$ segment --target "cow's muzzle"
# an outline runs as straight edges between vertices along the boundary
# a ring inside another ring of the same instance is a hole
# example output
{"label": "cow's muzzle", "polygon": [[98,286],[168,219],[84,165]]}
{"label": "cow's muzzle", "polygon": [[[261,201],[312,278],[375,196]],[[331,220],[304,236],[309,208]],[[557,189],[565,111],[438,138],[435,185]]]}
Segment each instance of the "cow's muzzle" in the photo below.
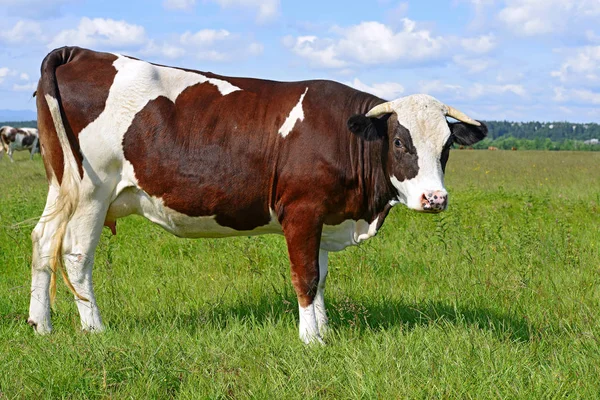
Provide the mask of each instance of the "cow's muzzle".
{"label": "cow's muzzle", "polygon": [[421,200],[421,204],[423,211],[430,212],[439,212],[443,211],[447,208],[448,200],[448,196],[447,192],[443,191],[435,190],[437,191],[427,191],[422,194]]}

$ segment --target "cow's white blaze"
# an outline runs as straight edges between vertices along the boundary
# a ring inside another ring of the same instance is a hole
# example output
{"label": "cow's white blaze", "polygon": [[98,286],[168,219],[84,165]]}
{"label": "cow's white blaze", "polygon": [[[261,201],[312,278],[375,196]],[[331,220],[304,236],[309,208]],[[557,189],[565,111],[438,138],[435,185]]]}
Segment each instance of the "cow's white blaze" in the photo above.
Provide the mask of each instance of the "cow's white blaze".
{"label": "cow's white blaze", "polygon": [[394,101],[394,111],[400,124],[409,130],[412,140],[417,152],[419,169],[417,174],[414,178],[400,181],[395,176],[391,175],[391,182],[399,192],[398,201],[413,209],[422,210],[421,197],[425,192],[432,191],[446,192],[444,185],[444,176],[440,160],[443,147],[451,133],[445,115],[447,109],[445,105],[429,95],[413,95]]}
{"label": "cow's white blaze", "polygon": [[302,95],[301,95],[297,104],[293,107],[285,121],[279,130],[279,134],[285,137],[291,132],[295,125],[298,120],[302,122],[304,119],[304,114],[302,104],[304,98],[308,90],[308,86]]}

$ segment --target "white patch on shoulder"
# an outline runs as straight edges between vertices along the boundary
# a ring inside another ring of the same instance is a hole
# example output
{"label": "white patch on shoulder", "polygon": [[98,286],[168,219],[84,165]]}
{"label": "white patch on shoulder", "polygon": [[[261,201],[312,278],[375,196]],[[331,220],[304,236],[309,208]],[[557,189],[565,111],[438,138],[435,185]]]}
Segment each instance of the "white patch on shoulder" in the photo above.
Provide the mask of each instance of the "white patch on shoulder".
{"label": "white patch on shoulder", "polygon": [[298,120],[303,121],[304,117],[304,111],[303,113],[302,103],[305,96],[308,90],[307,86],[305,92],[301,95],[299,100],[297,104],[293,107],[289,114],[284,123],[279,130],[279,134],[285,137],[291,132],[295,125]]}

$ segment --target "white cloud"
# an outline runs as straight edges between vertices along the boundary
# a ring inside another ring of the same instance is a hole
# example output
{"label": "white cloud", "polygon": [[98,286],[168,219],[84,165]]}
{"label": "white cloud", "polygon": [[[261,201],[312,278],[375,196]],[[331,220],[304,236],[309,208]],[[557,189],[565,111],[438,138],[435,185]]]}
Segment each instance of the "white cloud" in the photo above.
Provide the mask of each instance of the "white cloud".
{"label": "white cloud", "polygon": [[471,29],[478,29],[482,27],[485,23],[488,15],[488,8],[494,5],[495,0],[461,0],[472,4],[474,8],[475,13],[474,18],[470,25]]}
{"label": "white cloud", "polygon": [[237,8],[256,9],[256,17],[257,21],[263,23],[272,20],[277,17],[280,11],[280,0],[209,0],[215,2],[224,8]]}
{"label": "white cloud", "polygon": [[83,17],[76,29],[70,29],[59,32],[50,42],[47,46],[49,48],[54,48],[66,45],[77,45],[85,47],[102,47],[112,49],[117,49],[141,45],[146,42],[145,29],[141,26],[128,23],[122,20],[118,21],[111,19],[96,18],[94,19]]}
{"label": "white cloud", "polygon": [[491,66],[495,64],[493,60],[489,58],[472,58],[461,55],[457,55],[453,57],[453,61],[462,69],[472,74],[482,72],[486,70]]}
{"label": "white cloud", "polygon": [[[204,0],[216,3],[223,8],[233,9],[231,8],[251,9],[255,10],[257,22],[263,23],[274,19],[280,14],[280,0]],[[170,10],[191,10],[196,4],[198,0],[163,0],[163,8]]]}
{"label": "white cloud", "polygon": [[19,84],[13,84],[13,90],[16,91],[28,91],[26,92],[35,91],[37,88],[37,82],[29,82],[31,83]]}
{"label": "white cloud", "polygon": [[186,53],[185,49],[175,44],[170,44],[165,42],[161,43],[157,43],[153,40],[150,40],[146,45],[140,52],[141,54],[146,55],[163,57],[169,59],[175,59],[183,57]]}
{"label": "white cloud", "polygon": [[21,73],[19,76],[21,80],[25,80],[28,81],[29,79],[29,75],[26,73]]}
{"label": "white cloud", "polygon": [[586,31],[586,38],[589,42],[594,43],[600,43],[600,35],[598,35],[592,30],[590,29]]}
{"label": "white cloud", "polygon": [[496,81],[500,83],[504,83],[518,81],[522,80],[525,76],[523,72],[515,70],[504,70],[497,73],[496,77]]}
{"label": "white cloud", "polygon": [[13,45],[17,44],[32,43],[43,41],[45,41],[42,31],[41,25],[37,22],[29,20],[19,20],[13,27],[2,31],[0,31],[0,42]]}
{"label": "white cloud", "polygon": [[491,95],[506,94],[511,94],[515,95],[519,97],[526,97],[527,93],[522,85],[514,84],[495,85],[493,84],[483,84],[475,83],[467,92],[467,96],[471,98],[478,98]]}
{"label": "white cloud", "polygon": [[567,55],[567,59],[562,64],[559,70],[552,71],[550,75],[557,78],[562,82],[576,81],[589,82],[600,82],[600,46],[587,46],[571,50],[564,51]]}
{"label": "white cloud", "polygon": [[439,36],[435,36],[428,30],[418,28],[416,23],[405,17],[402,21],[402,29],[397,31],[386,25],[376,21],[365,22],[346,28],[335,27],[331,30],[338,38],[320,38],[316,36],[285,37],[283,43],[295,54],[310,61],[313,66],[329,68],[341,68],[354,64],[371,65],[396,63],[409,65],[443,58],[449,51],[449,40]]}
{"label": "white cloud", "polygon": [[163,7],[170,10],[189,10],[195,6],[196,2],[196,0],[164,0],[163,3]]}
{"label": "white cloud", "polygon": [[570,27],[575,29],[580,28],[578,23],[583,20],[591,20],[600,15],[600,2],[597,0],[506,0],[506,6],[499,12],[498,17],[501,22],[510,30],[521,35],[529,36],[549,34],[564,31]]}
{"label": "white cloud", "polygon": [[562,112],[566,114],[574,114],[574,111],[568,107],[560,106],[557,108]]}
{"label": "white cloud", "polygon": [[407,2],[400,2],[392,9],[386,12],[387,19],[390,21],[396,20],[400,20],[407,15],[407,14],[409,7],[409,3]]}
{"label": "white cloud", "polygon": [[494,34],[489,34],[487,35],[483,35],[479,37],[475,38],[466,38],[461,40],[461,45],[466,51],[475,53],[479,54],[483,54],[487,53],[496,47],[496,38]]}
{"label": "white cloud", "polygon": [[402,85],[393,82],[375,83],[370,86],[362,82],[356,77],[353,81],[349,82],[345,82],[345,84],[359,90],[369,93],[373,94],[383,99],[390,100],[397,99],[403,92],[404,94],[405,89]]}
{"label": "white cloud", "polygon": [[466,99],[473,100],[483,98],[490,96],[508,95],[523,98],[527,97],[527,92],[523,86],[518,84],[503,84],[505,85],[490,84],[474,83],[468,86],[459,85],[444,83],[438,80],[432,81],[423,81],[419,82],[420,92],[431,94],[444,94],[456,100],[462,100]]}
{"label": "white cloud", "polygon": [[213,44],[217,41],[221,41],[226,39],[230,37],[231,35],[229,31],[223,29],[219,30],[206,29],[198,31],[197,33],[186,32],[180,36],[180,42],[185,45],[204,46]]}
{"label": "white cloud", "polygon": [[342,68],[347,66],[348,62],[339,59],[334,41],[328,40],[320,40],[315,36],[301,36],[294,39],[292,36],[286,36],[283,40],[283,44],[290,49],[297,55],[308,60],[312,66],[331,68]]}
{"label": "white cloud", "polygon": [[562,87],[555,87],[553,100],[557,102],[568,102],[581,103],[584,105],[594,104],[595,105],[600,104],[600,92],[595,92],[591,90],[585,89],[569,89]]}
{"label": "white cloud", "polygon": [[2,67],[1,69],[0,67],[0,82],[1,84],[8,75],[9,75],[10,71],[10,69],[6,67]]}
{"label": "white cloud", "polygon": [[432,80],[430,81],[423,81],[419,82],[419,91],[423,93],[430,94],[439,94],[451,92],[459,93],[462,89],[462,86],[445,83],[440,80]]}
{"label": "white cloud", "polygon": [[60,15],[62,6],[76,0],[0,0],[0,6],[4,12],[9,15],[28,18],[42,18],[46,19],[52,17],[56,17]]}
{"label": "white cloud", "polygon": [[246,40],[242,38],[238,34],[234,34],[226,30],[219,30],[206,29],[195,32],[186,32],[174,38],[170,41],[165,41],[161,43],[152,40],[139,52],[144,55],[158,56],[170,59],[176,59],[187,55],[191,55],[202,60],[221,62],[235,60],[258,55],[263,52],[263,45],[259,43]]}

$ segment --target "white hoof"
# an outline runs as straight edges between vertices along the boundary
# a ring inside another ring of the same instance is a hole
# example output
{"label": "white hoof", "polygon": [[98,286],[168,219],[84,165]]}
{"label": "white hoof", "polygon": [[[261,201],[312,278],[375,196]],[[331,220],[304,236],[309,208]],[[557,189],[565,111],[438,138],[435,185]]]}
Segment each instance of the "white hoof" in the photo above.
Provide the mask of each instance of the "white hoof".
{"label": "white hoof", "polygon": [[30,317],[27,321],[28,324],[33,327],[35,333],[42,335],[50,334],[52,331],[52,325],[50,321],[47,321],[37,322],[33,319]]}

